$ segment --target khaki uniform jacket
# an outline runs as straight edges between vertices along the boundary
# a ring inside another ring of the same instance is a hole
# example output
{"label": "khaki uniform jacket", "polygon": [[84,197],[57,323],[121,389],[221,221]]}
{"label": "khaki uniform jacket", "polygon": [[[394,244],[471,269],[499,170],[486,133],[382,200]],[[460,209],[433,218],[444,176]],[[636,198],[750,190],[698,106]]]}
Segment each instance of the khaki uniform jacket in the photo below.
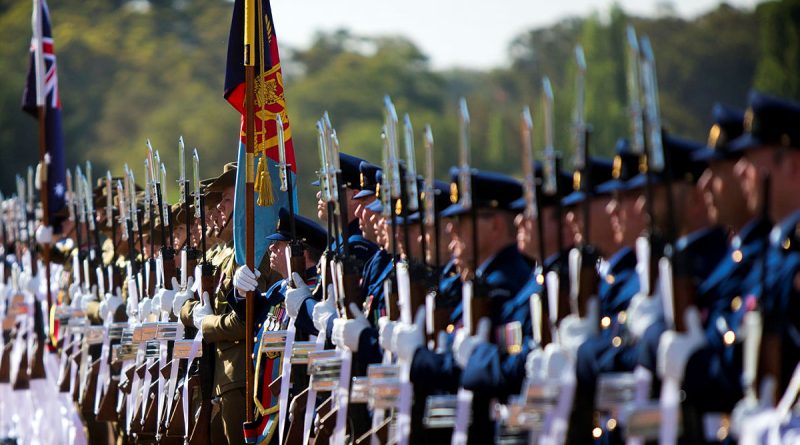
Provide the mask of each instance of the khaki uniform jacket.
{"label": "khaki uniform jacket", "polygon": [[[219,396],[229,391],[245,387],[245,364],[252,354],[245,349],[245,322],[238,317],[229,307],[226,294],[231,290],[233,275],[237,267],[235,263],[235,253],[232,242],[227,242],[210,261],[220,269],[220,280],[215,292],[211,298],[214,309],[214,315],[207,316],[203,321],[202,328],[204,340],[215,343],[214,395]],[[259,288],[265,289],[281,278],[278,274],[270,270],[268,256],[266,255],[259,268],[261,275],[259,279]],[[193,327],[192,311],[198,301],[189,301],[182,307],[180,317],[185,326]]]}

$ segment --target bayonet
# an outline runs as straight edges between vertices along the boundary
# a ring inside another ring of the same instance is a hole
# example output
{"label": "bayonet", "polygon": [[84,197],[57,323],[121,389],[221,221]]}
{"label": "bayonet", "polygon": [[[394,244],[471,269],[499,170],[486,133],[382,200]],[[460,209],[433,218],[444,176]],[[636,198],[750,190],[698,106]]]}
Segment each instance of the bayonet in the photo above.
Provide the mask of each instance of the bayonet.
{"label": "bayonet", "polygon": [[113,193],[112,176],[110,170],[107,170],[105,187],[106,193],[106,227],[111,228],[113,225],[113,212],[114,208],[113,201]]}
{"label": "bayonet", "polygon": [[629,104],[628,109],[631,125],[631,152],[641,155],[645,154],[644,143],[645,145],[644,137],[642,109],[640,100],[641,90],[639,43],[635,30],[632,25],[628,25],[626,29],[626,37],[627,41],[626,50],[626,63],[627,67],[626,76],[626,80],[628,99]]}
{"label": "bayonet", "polygon": [[[183,138],[181,135],[179,138],[178,148],[179,154],[178,153],[179,167],[179,177],[177,181],[179,186],[179,190],[178,203],[182,206],[185,202],[186,180],[185,157],[185,150]],[[188,224],[187,229],[188,231]]]}
{"label": "bayonet", "polygon": [[520,124],[521,140],[523,149],[522,154],[524,176],[525,218],[534,219],[538,218],[538,211],[535,182],[534,158],[532,142],[533,130],[533,119],[529,107],[525,106],[522,112]]}
{"label": "bayonet", "polygon": [[586,145],[585,96],[585,87],[586,63],[582,45],[577,45],[575,49],[576,62],[577,66],[576,81],[576,103],[574,113],[574,131],[575,149],[573,167],[576,170],[582,171],[588,162],[585,155]]}
{"label": "bayonet", "polygon": [[544,163],[543,167],[544,175],[543,192],[548,195],[554,195],[557,191],[557,183],[556,154],[554,144],[554,97],[550,79],[546,76],[542,80],[543,93],[544,135],[545,144],[544,151]]}

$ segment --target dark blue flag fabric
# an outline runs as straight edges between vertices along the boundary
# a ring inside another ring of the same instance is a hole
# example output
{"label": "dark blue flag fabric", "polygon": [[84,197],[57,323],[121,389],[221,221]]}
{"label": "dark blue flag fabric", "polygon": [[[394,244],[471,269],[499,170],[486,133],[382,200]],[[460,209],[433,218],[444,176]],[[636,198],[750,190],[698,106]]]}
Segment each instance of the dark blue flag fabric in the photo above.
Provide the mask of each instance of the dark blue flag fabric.
{"label": "dark blue flag fabric", "polygon": [[[48,209],[51,215],[62,209],[65,204],[66,181],[65,174],[65,152],[62,127],[60,95],[59,97],[56,57],[54,48],[49,10],[45,0],[38,0],[33,3],[39,5],[40,16],[36,18],[36,12],[34,7],[33,36],[31,41],[30,64],[22,102],[22,109],[38,119],[37,98],[37,85],[42,85],[44,93],[44,108],[46,151],[50,163],[47,167]],[[41,79],[38,79],[36,66],[37,48],[41,48],[40,60],[44,62],[40,73]]]}

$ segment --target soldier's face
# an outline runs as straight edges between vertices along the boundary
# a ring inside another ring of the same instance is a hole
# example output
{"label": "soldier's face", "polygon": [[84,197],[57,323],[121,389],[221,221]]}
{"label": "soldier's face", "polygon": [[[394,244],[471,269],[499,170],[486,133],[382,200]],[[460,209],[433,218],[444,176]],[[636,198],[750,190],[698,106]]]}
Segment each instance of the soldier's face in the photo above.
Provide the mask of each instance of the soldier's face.
{"label": "soldier's face", "polygon": [[639,205],[640,192],[621,192],[610,201],[606,209],[614,236],[615,243],[624,246],[632,246],[635,240],[645,228],[645,220],[642,213],[639,210]]}
{"label": "soldier's face", "polygon": [[288,277],[288,272],[286,260],[286,252],[287,242],[283,241],[273,241],[269,247],[269,252],[270,268],[278,273],[284,278]]}
{"label": "soldier's face", "polygon": [[186,238],[186,224],[178,224],[173,229],[174,243],[173,248],[178,249],[182,247]]}
{"label": "soldier's face", "polygon": [[409,226],[409,239],[410,241],[407,252],[410,257],[414,259],[421,260],[423,255],[421,243],[418,241],[421,239],[421,235],[420,224],[413,224]]}
{"label": "soldier's face", "polygon": [[359,221],[359,226],[365,238],[373,242],[378,242],[374,225],[370,221],[371,211],[366,210],[366,206],[373,202],[375,199],[374,195],[354,201],[356,203],[355,214]]}
{"label": "soldier's face", "polygon": [[[616,250],[614,243],[614,235],[606,210],[612,200],[609,196],[596,196],[591,199],[589,204],[590,226],[589,241],[603,253],[610,253]],[[584,221],[583,214],[585,208],[581,203],[568,211],[566,217],[566,226],[571,234],[570,241],[576,244],[583,242],[585,228],[583,226]]]}
{"label": "soldier's face", "polygon": [[750,218],[751,213],[748,211],[746,198],[740,182],[734,171],[736,162],[732,160],[716,160],[711,162],[698,181],[698,186],[702,192],[711,223],[737,227]]}
{"label": "soldier's face", "polygon": [[536,236],[536,221],[532,218],[528,218],[523,214],[518,214],[515,218],[515,225],[517,229],[516,239],[518,251],[531,258],[537,258],[539,254],[539,247],[538,239]]}
{"label": "soldier's face", "polygon": [[231,216],[233,211],[234,203],[234,195],[235,187],[229,187],[224,190],[220,201],[217,205],[217,208],[220,214],[221,220],[222,218],[221,224],[224,225]]}
{"label": "soldier's face", "polygon": [[747,203],[748,210],[754,214],[758,213],[762,207],[763,195],[763,180],[768,171],[769,173],[773,167],[774,155],[773,150],[764,149],[748,150],[743,157],[737,162],[734,168],[735,173],[740,180],[743,193]]}

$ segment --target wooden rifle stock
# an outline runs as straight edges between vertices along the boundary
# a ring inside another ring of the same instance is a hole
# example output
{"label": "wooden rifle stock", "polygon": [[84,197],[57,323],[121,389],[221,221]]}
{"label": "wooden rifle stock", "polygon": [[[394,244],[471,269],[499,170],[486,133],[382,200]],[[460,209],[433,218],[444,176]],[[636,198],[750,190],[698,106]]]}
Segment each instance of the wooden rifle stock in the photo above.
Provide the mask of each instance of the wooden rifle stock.
{"label": "wooden rifle stock", "polygon": [[[147,262],[149,263],[147,285],[147,295],[151,297],[155,295],[156,276],[156,261],[152,258]],[[166,261],[165,263],[165,274],[166,272]]]}
{"label": "wooden rifle stock", "polygon": [[99,375],[100,359],[97,359],[91,363],[89,373],[87,377],[87,380],[82,397],[81,412],[85,418],[90,418],[94,416],[94,408]]}
{"label": "wooden rifle stock", "polygon": [[109,373],[110,377],[108,386],[101,399],[96,419],[99,421],[104,421],[111,422],[115,421],[117,416],[116,409],[119,393],[120,372],[121,368],[121,364],[111,364],[109,368]]}
{"label": "wooden rifle stock", "polygon": [[177,437],[184,438],[186,429],[185,428],[186,422],[190,422],[190,428],[187,430],[191,431],[193,424],[191,415],[188,420],[184,417],[183,408],[183,393],[182,389],[183,385],[188,385],[187,393],[190,398],[200,383],[199,376],[196,374],[189,377],[188,381],[181,382],[177,389],[170,418],[167,426],[166,433],[166,437]]}
{"label": "wooden rifle stock", "polygon": [[288,445],[302,443],[304,437],[306,433],[303,427],[303,422],[309,389],[308,386],[296,396],[292,400],[289,407],[289,427],[283,445]]}
{"label": "wooden rifle stock", "polygon": [[[13,342],[7,341],[4,345],[2,352],[2,356],[0,356],[0,383],[10,383],[10,365]],[[5,337],[9,339],[9,336]]]}
{"label": "wooden rifle stock", "polygon": [[[213,344],[203,341],[203,353],[200,359],[199,367],[201,394],[201,399],[199,413],[191,431],[189,442],[190,445],[202,445],[210,443],[210,428],[213,393],[214,371],[214,363],[215,349]],[[208,291],[213,289],[213,270],[209,264],[203,265],[201,280],[202,290]]]}
{"label": "wooden rifle stock", "polygon": [[159,365],[157,361],[146,370],[151,376],[151,381],[150,388],[145,389],[146,393],[146,399],[142,402],[147,404],[146,407],[144,416],[141,421],[141,435],[154,436],[156,432],[157,420],[158,381]]}
{"label": "wooden rifle stock", "polygon": [[12,383],[13,390],[29,389],[30,385],[29,367],[28,362],[29,361],[28,356],[27,345],[23,350],[22,355],[20,359],[18,371]]}
{"label": "wooden rifle stock", "polygon": [[304,281],[308,278],[306,275],[305,259],[304,255],[295,255],[293,254],[290,258],[290,264],[292,273],[298,273]]}
{"label": "wooden rifle stock", "polygon": [[578,313],[581,318],[587,317],[588,313],[588,304],[589,300],[595,293],[598,287],[599,279],[595,266],[597,260],[597,256],[593,249],[584,246],[581,258],[581,263],[579,273],[579,283],[577,297],[577,307]]}
{"label": "wooden rifle stock", "polygon": [[[344,292],[343,311],[349,320],[355,318],[355,314],[352,314],[349,307],[352,302],[359,308],[363,308],[364,301],[361,297],[361,293],[359,287],[359,277],[355,267],[350,267],[346,264],[343,279]],[[345,263],[349,262],[346,259]]]}
{"label": "wooden rifle stock", "polygon": [[[164,276],[164,288],[172,290],[177,290],[175,289],[171,289],[172,285],[172,278],[177,277],[176,271],[175,260],[175,253],[173,249],[167,248],[162,247],[161,251],[163,268]],[[186,276],[191,276],[190,274]]]}

